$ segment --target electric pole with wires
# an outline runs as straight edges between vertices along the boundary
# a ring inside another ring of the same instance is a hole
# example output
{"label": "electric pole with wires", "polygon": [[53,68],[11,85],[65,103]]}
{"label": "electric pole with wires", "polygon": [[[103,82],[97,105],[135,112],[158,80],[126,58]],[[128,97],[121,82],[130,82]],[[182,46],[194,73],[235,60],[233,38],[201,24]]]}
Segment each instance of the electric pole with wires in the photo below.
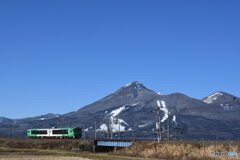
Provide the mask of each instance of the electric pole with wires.
{"label": "electric pole with wires", "polygon": [[157,139],[159,144],[162,138],[161,123],[161,116],[160,118],[161,114],[160,116],[161,109],[160,111],[161,104],[160,101],[157,101],[157,106],[154,108],[156,116],[156,130],[155,130],[157,134]]}

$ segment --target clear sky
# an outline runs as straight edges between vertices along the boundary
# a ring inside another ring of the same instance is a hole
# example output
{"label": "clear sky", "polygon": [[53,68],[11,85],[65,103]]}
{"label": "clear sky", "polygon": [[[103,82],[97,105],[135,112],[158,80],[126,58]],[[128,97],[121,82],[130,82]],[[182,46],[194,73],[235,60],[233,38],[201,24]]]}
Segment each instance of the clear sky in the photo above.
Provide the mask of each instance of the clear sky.
{"label": "clear sky", "polygon": [[0,116],[18,118],[39,115],[49,113],[65,113],[76,110],[105,96],[127,83],[137,80],[143,83],[146,87],[165,94],[176,92],[181,92],[195,98],[201,98],[219,90],[240,96],[240,0],[150,0],[94,0],[35,0],[0,0]]}

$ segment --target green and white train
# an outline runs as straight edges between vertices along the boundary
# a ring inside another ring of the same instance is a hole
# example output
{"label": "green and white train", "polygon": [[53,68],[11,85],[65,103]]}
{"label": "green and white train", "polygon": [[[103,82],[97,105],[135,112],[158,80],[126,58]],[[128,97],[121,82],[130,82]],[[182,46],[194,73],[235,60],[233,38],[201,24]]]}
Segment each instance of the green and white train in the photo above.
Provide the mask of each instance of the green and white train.
{"label": "green and white train", "polygon": [[62,139],[66,138],[71,139],[77,139],[81,138],[82,134],[82,132],[81,128],[77,127],[78,128],[59,128],[43,129],[28,129],[27,132],[27,137],[30,138],[57,138]]}

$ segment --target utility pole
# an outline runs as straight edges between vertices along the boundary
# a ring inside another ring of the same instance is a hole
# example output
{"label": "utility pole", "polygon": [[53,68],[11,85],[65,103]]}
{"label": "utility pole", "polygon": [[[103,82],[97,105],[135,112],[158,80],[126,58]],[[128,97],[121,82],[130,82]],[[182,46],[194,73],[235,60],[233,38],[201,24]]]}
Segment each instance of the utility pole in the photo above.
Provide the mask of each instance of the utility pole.
{"label": "utility pole", "polygon": [[111,119],[111,116],[110,118],[111,124],[110,122],[111,126],[111,141],[113,138],[113,129],[114,117]]}
{"label": "utility pole", "polygon": [[157,107],[154,108],[156,115],[156,130],[158,143],[160,143],[160,142],[162,138],[161,123],[160,111],[162,111],[160,109],[161,105],[160,101],[157,101]]}
{"label": "utility pole", "polygon": [[104,118],[106,118],[106,122],[107,128],[106,132],[107,136],[107,139],[109,139],[110,127],[110,116],[108,115]]}
{"label": "utility pole", "polygon": [[183,128],[179,127],[175,127],[174,130],[175,131],[174,134],[175,140],[181,139],[181,136]]}
{"label": "utility pole", "polygon": [[71,119],[69,119],[69,126],[71,129],[72,124]]}
{"label": "utility pole", "polygon": [[116,119],[118,124],[118,137],[120,140],[120,134],[121,130],[120,129],[120,123],[119,119]]}
{"label": "utility pole", "polygon": [[174,128],[174,137],[176,141],[177,139],[177,130],[178,129]]}
{"label": "utility pole", "polygon": [[11,129],[10,120],[8,118],[8,138],[12,137],[11,136]]}
{"label": "utility pole", "polygon": [[167,133],[167,139],[169,142],[170,138],[170,121],[169,120],[170,112],[168,110],[168,120]]}
{"label": "utility pole", "polygon": [[[170,141],[170,118],[169,120],[170,113],[166,106],[165,101],[157,101],[157,106],[154,108],[156,116],[156,130],[158,143],[162,140],[162,133],[164,133],[164,138],[166,134],[166,140]],[[165,123],[161,122],[161,111],[163,111],[168,115],[164,115],[167,116],[167,124]],[[165,128],[166,126],[167,125],[167,128]]]}
{"label": "utility pole", "polygon": [[84,126],[83,129],[84,127],[83,132],[83,139],[85,139],[86,126],[85,124]]}
{"label": "utility pole", "polygon": [[12,134],[13,140],[15,137],[15,129],[16,119],[13,123],[13,134],[12,132],[13,136]]}
{"label": "utility pole", "polygon": [[108,128],[110,136],[110,139],[114,138],[113,137],[113,131],[112,124],[114,120],[114,117],[109,116],[108,119],[108,124],[109,122],[108,127]]}
{"label": "utility pole", "polygon": [[94,131],[94,135],[95,141],[97,139],[96,128],[96,117],[94,117],[94,129],[95,127]]}

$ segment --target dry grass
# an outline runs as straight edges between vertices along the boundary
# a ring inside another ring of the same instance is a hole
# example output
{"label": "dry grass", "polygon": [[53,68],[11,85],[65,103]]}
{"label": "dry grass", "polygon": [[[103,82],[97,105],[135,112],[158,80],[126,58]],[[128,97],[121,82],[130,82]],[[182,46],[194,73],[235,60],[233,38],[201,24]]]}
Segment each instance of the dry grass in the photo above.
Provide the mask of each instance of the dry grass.
{"label": "dry grass", "polygon": [[62,139],[12,139],[0,138],[0,148],[8,148],[35,149],[47,149],[64,150],[71,151],[69,150],[80,151],[92,151],[92,141],[88,140],[80,140]]}
{"label": "dry grass", "polygon": [[0,154],[0,160],[91,160],[86,158],[75,157],[59,156],[45,156],[41,155],[40,157],[40,155],[36,156],[32,155],[11,155],[5,156],[7,155],[1,156]]}
{"label": "dry grass", "polygon": [[133,146],[129,148],[122,149],[112,153],[108,154],[92,154],[92,140],[80,140],[40,139],[8,139],[0,138],[0,155],[11,155],[15,153],[19,155],[34,155],[39,156],[43,155],[72,156],[79,156],[92,159],[105,160],[141,159],[152,159],[152,158],[168,160],[233,160],[240,160],[240,156],[238,157],[232,157],[222,156],[213,158],[208,155],[212,152],[235,152],[240,153],[240,142],[234,141],[236,142],[224,141],[226,142],[202,141],[186,141],[182,142],[178,141],[162,142],[159,145],[155,142],[149,142],[145,141],[135,142]]}
{"label": "dry grass", "polygon": [[12,139],[0,138],[0,159],[9,160],[34,160],[32,159],[41,160],[47,160],[49,157],[49,160],[56,160],[52,157],[58,157],[55,159],[64,160],[68,160],[68,157],[72,157],[73,160],[83,160],[87,159],[96,160],[147,160],[144,158],[139,158],[122,156],[118,156],[110,154],[105,153],[98,153],[96,154],[92,153],[92,140],[76,140],[44,139]]}
{"label": "dry grass", "polygon": [[240,153],[240,142],[163,142],[159,144],[155,142],[137,142],[132,147],[116,151],[114,154],[119,155],[134,156],[139,157],[152,158],[156,158],[168,160],[222,160],[235,160],[240,159],[240,157],[231,157],[225,156],[211,157],[208,155],[212,152],[235,152]]}
{"label": "dry grass", "polygon": [[[39,160],[46,160],[48,157],[52,160],[51,157],[58,157],[62,160],[66,159],[66,160],[70,157],[75,160],[83,160],[87,159],[94,160],[150,160],[148,159],[136,157],[116,156],[117,155],[106,154],[100,153],[96,154],[88,152],[75,152],[60,150],[56,150],[36,149],[24,149],[4,148],[0,148],[0,160],[2,159],[23,160],[27,160],[29,157],[29,160],[33,160],[31,158]],[[16,159],[17,157],[21,157],[21,159]]]}

